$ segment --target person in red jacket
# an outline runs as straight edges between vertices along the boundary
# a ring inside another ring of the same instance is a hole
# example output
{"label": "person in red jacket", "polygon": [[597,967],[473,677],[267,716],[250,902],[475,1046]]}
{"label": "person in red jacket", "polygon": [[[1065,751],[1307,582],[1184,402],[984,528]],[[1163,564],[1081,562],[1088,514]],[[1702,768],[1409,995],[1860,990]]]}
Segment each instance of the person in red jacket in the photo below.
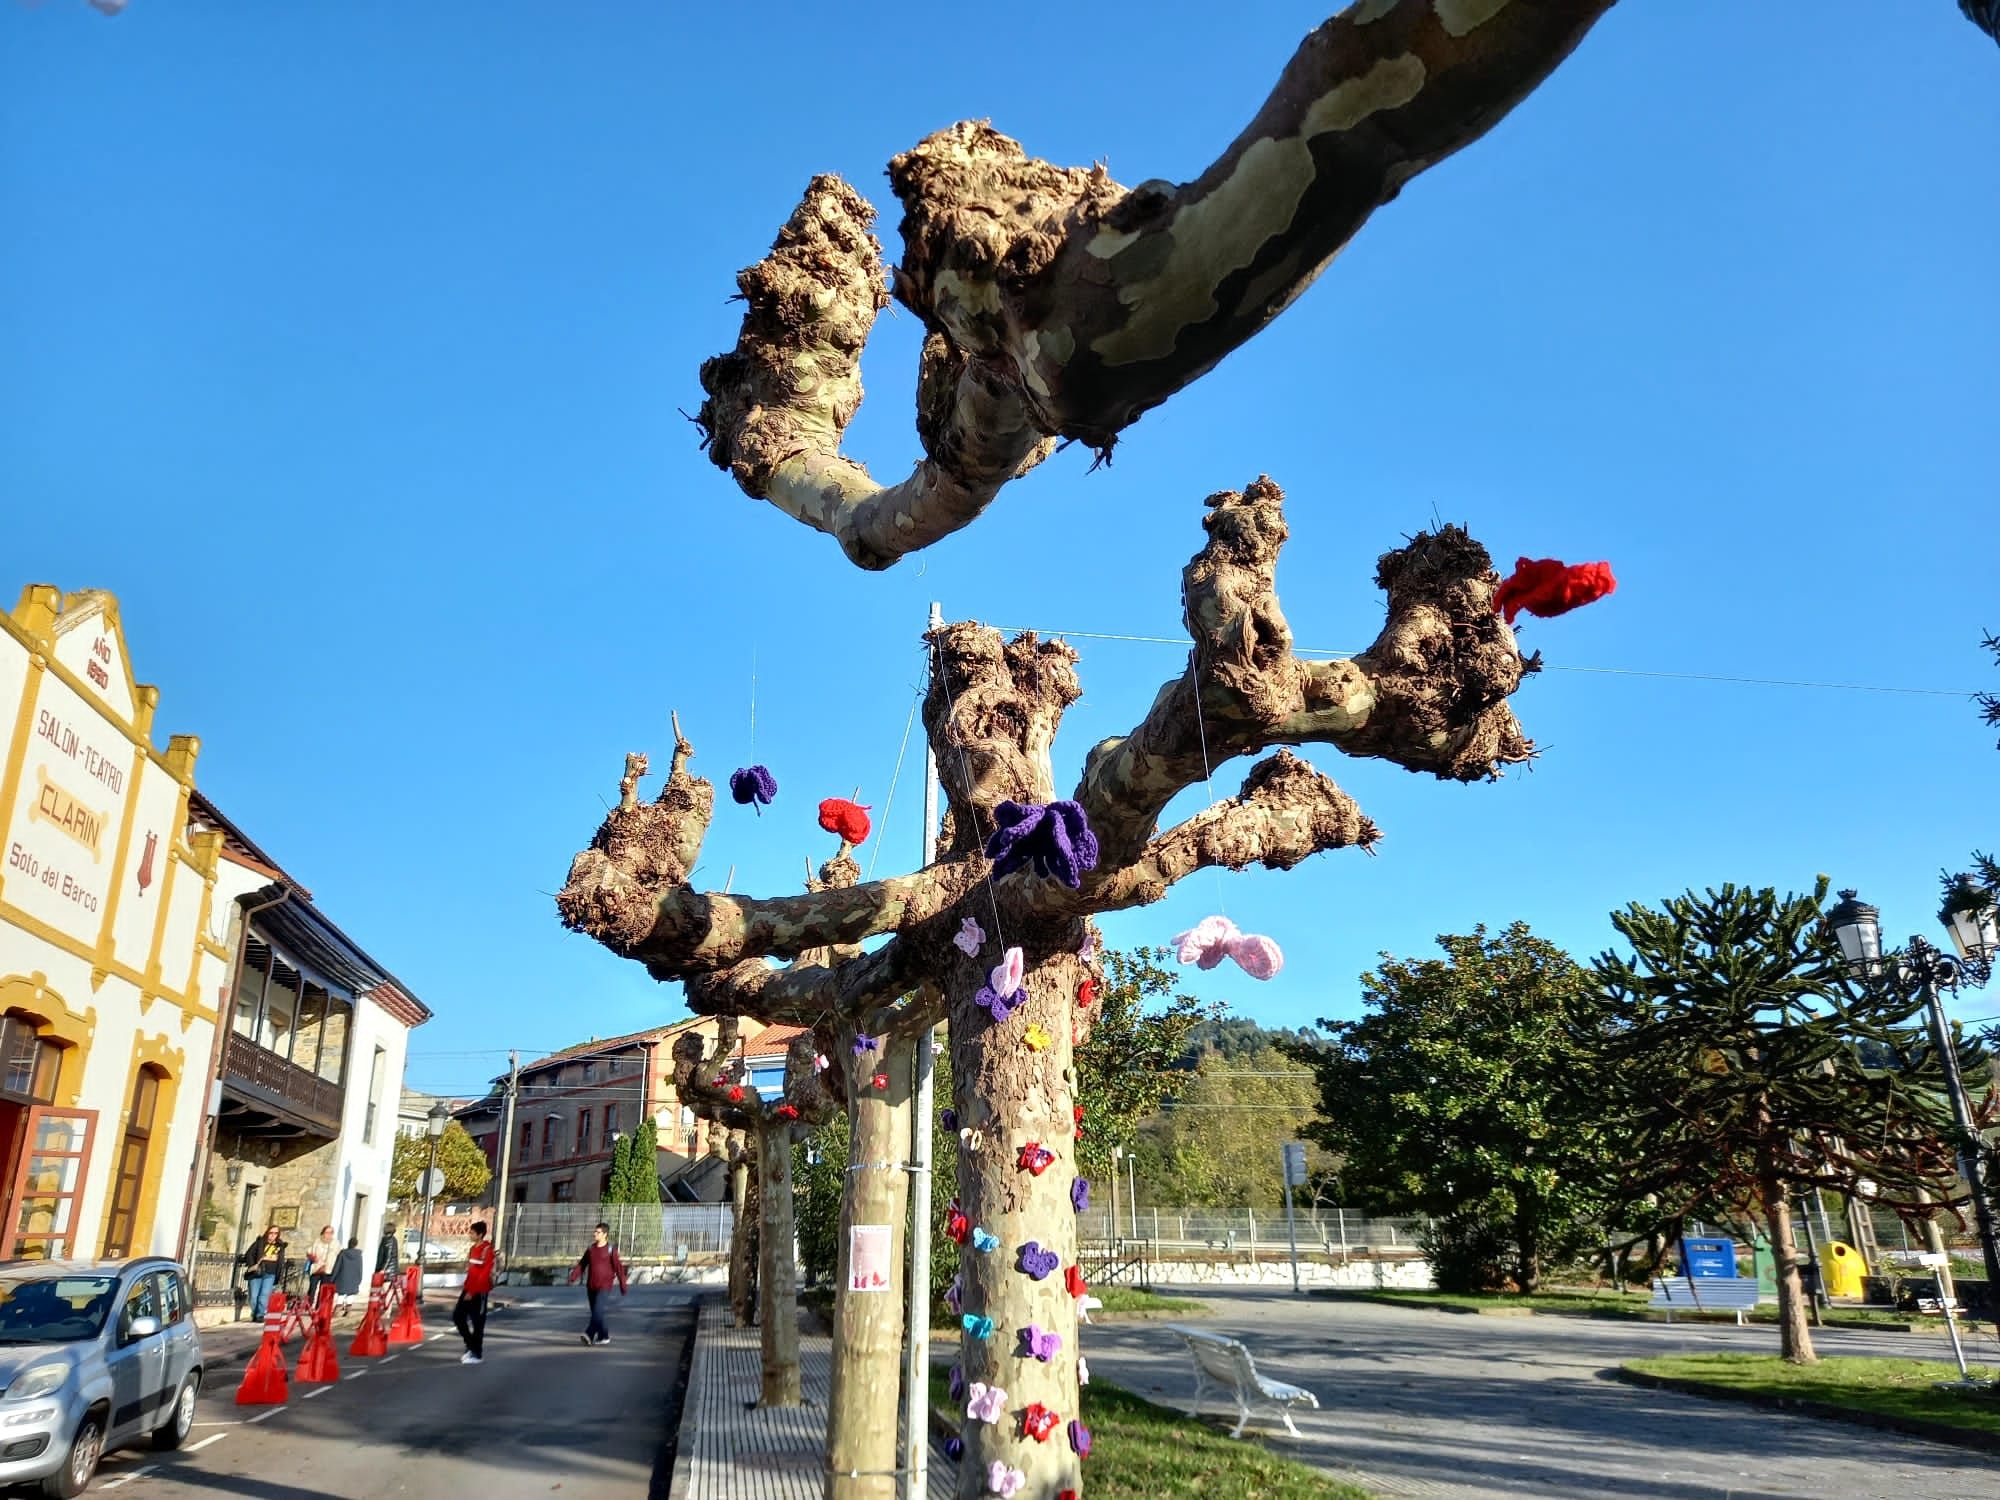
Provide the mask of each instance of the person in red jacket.
{"label": "person in red jacket", "polygon": [[581,1341],[588,1345],[608,1344],[610,1340],[604,1318],[603,1303],[615,1283],[622,1298],[626,1293],[628,1284],[626,1271],[615,1248],[610,1243],[609,1225],[600,1221],[593,1230],[593,1242],[584,1252],[569,1274],[568,1280],[572,1285],[582,1280],[587,1291],[590,1313],[589,1322]]}
{"label": "person in red jacket", "polygon": [[488,1226],[483,1220],[471,1225],[474,1240],[468,1252],[468,1266],[465,1280],[453,1313],[453,1323],[467,1347],[460,1363],[475,1365],[482,1362],[488,1299],[493,1283],[495,1247],[486,1238]]}

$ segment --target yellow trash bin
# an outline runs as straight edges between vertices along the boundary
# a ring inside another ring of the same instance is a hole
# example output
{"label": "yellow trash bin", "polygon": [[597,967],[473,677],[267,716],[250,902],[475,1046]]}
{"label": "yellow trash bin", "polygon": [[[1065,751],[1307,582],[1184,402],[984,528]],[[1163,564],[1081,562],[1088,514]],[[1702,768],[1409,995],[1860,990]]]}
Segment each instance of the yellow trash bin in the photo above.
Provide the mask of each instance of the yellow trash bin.
{"label": "yellow trash bin", "polygon": [[1869,1274],[1865,1259],[1853,1246],[1835,1240],[1827,1245],[1824,1252],[1825,1288],[1828,1296],[1844,1298],[1861,1298],[1864,1294],[1863,1280]]}

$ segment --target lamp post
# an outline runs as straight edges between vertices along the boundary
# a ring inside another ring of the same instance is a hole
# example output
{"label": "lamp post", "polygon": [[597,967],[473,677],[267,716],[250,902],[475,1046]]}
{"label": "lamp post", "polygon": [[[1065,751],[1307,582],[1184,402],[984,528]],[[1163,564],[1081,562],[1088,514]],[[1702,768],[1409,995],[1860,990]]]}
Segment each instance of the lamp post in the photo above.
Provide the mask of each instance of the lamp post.
{"label": "lamp post", "polygon": [[1986,1270],[1989,1313],[2000,1328],[2000,1248],[1981,1161],[1983,1147],[1963,1084],[1943,1002],[1943,992],[1965,984],[1982,985],[1990,978],[1994,957],[2000,954],[2000,931],[1993,896],[1965,874],[1948,881],[1946,899],[1939,914],[1958,956],[1946,955],[1921,936],[1912,936],[1901,954],[1883,953],[1878,909],[1858,900],[1855,890],[1846,889],[1827,917],[1850,971],[1861,982],[1878,982],[1886,976],[1921,985],[1935,1046],[1943,1069],[1957,1127],[1960,1170],[1966,1181],[1978,1227]]}
{"label": "lamp post", "polygon": [[450,1120],[450,1109],[444,1101],[438,1100],[426,1114],[426,1133],[430,1143],[429,1164],[422,1183],[424,1204],[417,1261],[419,1268],[417,1302],[421,1306],[424,1281],[427,1270],[428,1230],[437,1175],[437,1161],[441,1139]]}

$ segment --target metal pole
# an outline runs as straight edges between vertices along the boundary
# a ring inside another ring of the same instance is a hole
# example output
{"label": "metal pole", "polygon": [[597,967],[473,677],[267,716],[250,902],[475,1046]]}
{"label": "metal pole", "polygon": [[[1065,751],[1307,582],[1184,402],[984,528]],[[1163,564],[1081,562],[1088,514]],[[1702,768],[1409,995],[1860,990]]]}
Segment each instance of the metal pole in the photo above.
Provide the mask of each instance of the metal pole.
{"label": "metal pole", "polygon": [[1293,1206],[1292,1188],[1289,1171],[1285,1172],[1284,1196],[1288,1234],[1290,1245],[1291,1268],[1295,1295],[1301,1292],[1297,1239]]}
{"label": "metal pole", "polygon": [[[1808,1251],[1809,1263],[1813,1272],[1814,1289],[1810,1301],[1813,1322],[1814,1326],[1821,1326],[1821,1307],[1825,1297],[1825,1279],[1813,1232],[1810,1208],[1801,1203],[1800,1221],[1803,1225]],[[1690,1273],[1688,1277],[1691,1294],[1694,1284],[1694,1278]]]}
{"label": "metal pole", "polygon": [[1960,1169],[1970,1192],[1980,1237],[1987,1278],[1988,1313],[2000,1328],[2000,1243],[1996,1243],[1995,1224],[1984,1181],[1980,1155],[1980,1138],[1965,1092],[1943,1004],[1941,990],[1934,977],[1925,986],[1934,1041],[1941,1058],[1959,1132]]}
{"label": "metal pole", "polygon": [[432,1180],[428,1172],[435,1172],[440,1140],[440,1136],[433,1136],[431,1140],[429,1170],[426,1175],[423,1213],[418,1258],[419,1274],[416,1299],[417,1305],[421,1306],[423,1302],[424,1279],[427,1272],[427,1244],[429,1220],[431,1216],[433,1195],[429,1190]]}
{"label": "metal pole", "polygon": [[1136,1158],[1129,1150],[1126,1154],[1126,1162],[1128,1178],[1128,1211],[1132,1236],[1136,1242],[1140,1237],[1136,1199]]}
{"label": "metal pole", "polygon": [[503,1107],[499,1163],[498,1187],[494,1212],[494,1229],[492,1241],[498,1251],[505,1246],[504,1232],[508,1213],[508,1193],[515,1119],[515,1108],[520,1068],[518,1051],[510,1051],[510,1070]]}
{"label": "metal pole", "polygon": [[[907,1165],[910,1184],[906,1332],[900,1492],[905,1500],[923,1500],[928,1493],[926,1472],[929,1443],[929,1353],[932,1172],[934,1125],[934,1060],[931,1042],[948,1029],[940,1026],[919,1039],[914,1049],[910,1159]],[[934,748],[927,741],[923,823],[920,833],[920,859],[926,868],[935,861],[938,823],[938,767]],[[934,632],[944,624],[940,603],[931,602],[927,627]]]}

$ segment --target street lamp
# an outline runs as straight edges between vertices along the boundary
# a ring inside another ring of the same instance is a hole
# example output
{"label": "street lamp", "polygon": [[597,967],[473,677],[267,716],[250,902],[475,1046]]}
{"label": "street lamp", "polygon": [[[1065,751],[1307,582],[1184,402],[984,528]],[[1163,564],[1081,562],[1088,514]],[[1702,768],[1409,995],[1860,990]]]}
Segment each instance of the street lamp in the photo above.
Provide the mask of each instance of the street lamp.
{"label": "street lamp", "polygon": [[2000,954],[2000,930],[1996,930],[1993,896],[1964,874],[1949,882],[1940,919],[1950,933],[1958,958],[1945,954],[1921,936],[1912,936],[1900,954],[1883,954],[1878,910],[1847,889],[1827,917],[1852,976],[1866,984],[1888,978],[1922,985],[1934,1044],[1941,1061],[1957,1127],[1960,1170],[1967,1183],[1979,1231],[1985,1265],[1990,1315],[2000,1327],[2000,1247],[1982,1168],[1982,1144],[1964,1088],[1943,1003],[1943,990],[1982,985],[1990,978],[1994,957]]}
{"label": "street lamp", "polygon": [[427,1269],[428,1230],[437,1180],[437,1162],[440,1143],[451,1116],[450,1107],[442,1100],[438,1100],[426,1114],[426,1134],[430,1142],[429,1164],[422,1183],[424,1204],[417,1261],[418,1265],[417,1304],[422,1304],[422,1290]]}

